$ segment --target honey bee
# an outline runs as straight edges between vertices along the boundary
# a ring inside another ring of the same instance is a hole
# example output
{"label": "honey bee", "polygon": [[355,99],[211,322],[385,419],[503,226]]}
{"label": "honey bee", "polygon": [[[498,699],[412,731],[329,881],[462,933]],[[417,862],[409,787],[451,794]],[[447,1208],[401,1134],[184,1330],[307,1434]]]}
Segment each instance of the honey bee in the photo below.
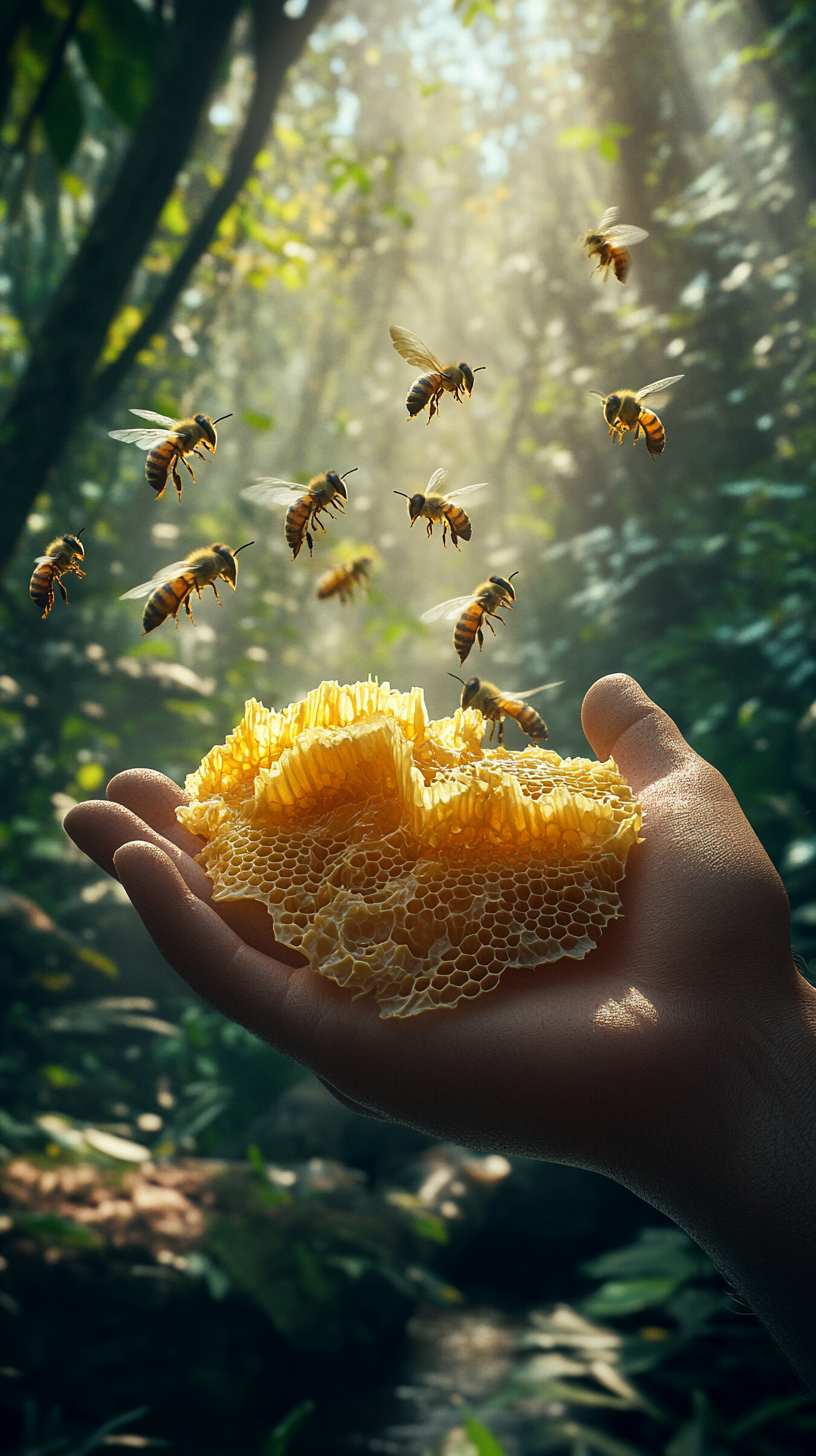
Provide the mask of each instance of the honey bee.
{"label": "honey bee", "polygon": [[324,600],[338,595],[342,604],[353,598],[355,585],[360,585],[363,591],[367,594],[369,575],[375,559],[369,554],[359,556],[351,561],[340,565],[321,578],[316,593],[317,599]]}
{"label": "honey bee", "polygon": [[190,604],[190,598],[194,590],[200,599],[202,590],[210,585],[220,607],[221,603],[215,583],[221,577],[235,590],[238,572],[237,553],[255,542],[247,543],[233,551],[225,543],[217,542],[207,547],[192,551],[187,557],[164,568],[152,578],[122,594],[120,600],[138,599],[148,595],[143,615],[143,635],[147,635],[161,625],[171,615],[178,630],[178,612],[183,605],[191,622],[195,625]]}
{"label": "honey bee", "polygon": [[646,239],[649,232],[636,226],[616,224],[620,208],[612,207],[605,212],[596,230],[589,230],[581,240],[581,246],[585,247],[589,258],[596,256],[599,260],[594,272],[602,271],[605,283],[611,268],[620,283],[625,283],[631,261],[627,248]]}
{"label": "honey bee", "polygon": [[415,380],[408,393],[406,402],[409,418],[415,417],[430,403],[428,423],[438,411],[443,392],[450,392],[460,403],[464,392],[470,397],[474,384],[474,375],[485,365],[473,370],[464,362],[443,366],[421,341],[411,332],[398,326],[391,326],[390,331],[393,346],[406,361],[426,371]]}
{"label": "honey bee", "polygon": [[545,742],[548,738],[548,729],[543,719],[525,700],[543,691],[562,685],[562,681],[545,684],[522,693],[505,692],[487,680],[474,677],[465,682],[453,674],[448,674],[463,685],[461,708],[476,708],[491,723],[490,738],[492,742],[495,725],[498,724],[498,747],[503,748],[504,717],[511,717],[516,721],[523,732],[535,742]]}
{"label": "honey bee", "polygon": [[85,528],[75,534],[69,534],[56,538],[47,546],[45,554],[35,558],[35,568],[30,581],[29,594],[38,607],[43,607],[42,618],[47,617],[53,605],[55,597],[54,588],[56,582],[65,605],[70,603],[61,579],[64,574],[71,573],[83,577],[87,574],[76,564],[84,559],[84,547],[79,539]]}
{"label": "honey bee", "polygon": [[516,595],[511,583],[514,576],[519,573],[515,572],[507,579],[497,576],[492,576],[480,584],[470,594],[443,601],[422,614],[420,620],[427,623],[443,618],[455,621],[453,643],[461,664],[466,660],[472,648],[474,641],[478,641],[480,652],[483,647],[483,627],[485,623],[495,635],[490,618],[495,616],[503,624],[503,619],[497,615],[500,609],[512,610]]}
{"label": "honey bee", "polygon": [[661,455],[665,447],[666,437],[664,428],[659,418],[653,411],[643,408],[641,401],[651,395],[664,391],[681,380],[685,375],[664,378],[635,391],[624,389],[603,397],[597,390],[589,392],[602,400],[604,417],[609,427],[610,437],[622,443],[624,434],[628,432],[634,432],[633,444],[636,445],[642,431],[649,454],[653,459]]}
{"label": "honey bee", "polygon": [[434,523],[442,522],[442,544],[446,547],[446,536],[449,529],[453,546],[458,550],[458,539],[470,540],[472,531],[470,518],[456,503],[460,498],[486,487],[487,481],[462,488],[447,496],[438,491],[448,475],[444,469],[438,469],[432,475],[427,485],[425,494],[417,493],[410,497],[399,491],[393,492],[408,499],[408,511],[412,527],[418,518],[425,518],[427,523],[427,537],[431,536]]}
{"label": "honey bee", "polygon": [[272,477],[262,479],[241,492],[243,497],[271,507],[281,505],[286,506],[285,531],[286,540],[293,553],[293,560],[298,557],[305,537],[311,557],[314,543],[309,528],[319,525],[325,532],[325,527],[319,517],[322,512],[328,511],[331,519],[336,519],[329,507],[334,507],[344,513],[343,502],[349,498],[344,483],[347,475],[357,470],[355,466],[341,477],[333,470],[321,473],[312,478],[307,486]]}
{"label": "honey bee", "polygon": [[157,493],[157,499],[163,495],[170,472],[180,500],[182,492],[182,483],[178,468],[179,462],[183,463],[194,483],[195,475],[185,456],[193,453],[200,459],[206,459],[198,447],[202,446],[209,452],[214,453],[217,446],[217,433],[215,427],[221,420],[231,418],[229,414],[214,420],[202,413],[179,421],[147,410],[130,409],[130,413],[163,427],[159,429],[146,429],[142,428],[108,432],[110,437],[125,443],[131,443],[148,452],[145,469],[147,481]]}

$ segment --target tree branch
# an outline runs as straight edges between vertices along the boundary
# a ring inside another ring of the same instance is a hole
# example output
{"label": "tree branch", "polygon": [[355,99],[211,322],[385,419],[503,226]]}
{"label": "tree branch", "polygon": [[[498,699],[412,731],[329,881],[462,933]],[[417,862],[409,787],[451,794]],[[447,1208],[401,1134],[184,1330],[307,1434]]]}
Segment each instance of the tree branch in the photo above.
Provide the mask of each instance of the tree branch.
{"label": "tree branch", "polygon": [[265,0],[254,0],[255,85],[243,128],[233,151],[226,177],[212,197],[191,233],[181,254],[161,288],[148,313],[116,359],[98,374],[90,390],[90,408],[95,410],[109,399],[127,375],[137,355],[163,326],[170,315],[182,290],[215,233],[219,223],[239,194],[267,137],[272,116],[290,66],[300,53],[306,39],[328,7],[329,0],[312,0],[302,18],[287,20]]}
{"label": "tree branch", "polygon": [[241,0],[178,0],[174,21],[162,50],[154,91],[106,198],[100,203],[86,235],[54,295],[0,430],[0,477],[8,484],[0,496],[0,532],[10,548],[17,539],[33,502],[86,407],[88,388],[109,328],[153,232],[162,209],[192,145],[200,114],[214,83]]}
{"label": "tree branch", "polygon": [[12,147],[12,152],[18,154],[25,151],[34,122],[43,111],[47,103],[59,77],[66,48],[76,28],[84,0],[72,0],[70,12],[65,21],[47,70],[40,87],[21,126],[19,133]]}

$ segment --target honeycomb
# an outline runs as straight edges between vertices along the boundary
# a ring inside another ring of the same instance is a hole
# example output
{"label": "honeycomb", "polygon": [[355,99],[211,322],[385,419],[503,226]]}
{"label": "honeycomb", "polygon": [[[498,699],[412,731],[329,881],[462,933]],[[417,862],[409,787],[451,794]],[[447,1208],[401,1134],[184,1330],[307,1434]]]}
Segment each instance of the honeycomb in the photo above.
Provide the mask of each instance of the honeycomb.
{"label": "honeycomb", "polygon": [[213,748],[185,784],[191,802],[177,810],[178,819],[207,842],[198,858],[213,881],[215,901],[258,900],[267,906],[278,940],[304,954],[316,971],[359,995],[374,993],[382,1017],[403,1017],[477,997],[495,988],[505,967],[533,967],[565,957],[581,960],[592,950],[607,923],[620,913],[618,886],[641,824],[641,808],[613,762],[569,759],[533,745],[520,752],[481,747],[486,722],[476,709],[458,710],[452,718],[429,722],[421,688],[402,693],[371,681],[348,686],[326,683],[280,713],[247,701],[244,718],[224,744]]}

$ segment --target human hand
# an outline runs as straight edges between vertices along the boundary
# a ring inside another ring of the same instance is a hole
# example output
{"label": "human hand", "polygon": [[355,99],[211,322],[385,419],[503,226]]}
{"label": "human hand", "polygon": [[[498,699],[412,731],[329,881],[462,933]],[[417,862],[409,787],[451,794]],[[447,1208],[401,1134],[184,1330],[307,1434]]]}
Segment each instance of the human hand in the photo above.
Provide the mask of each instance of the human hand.
{"label": "human hand", "polygon": [[[671,720],[630,679],[617,675],[597,682],[584,701],[584,729],[600,759],[612,755],[644,805],[644,844],[631,851],[621,895],[624,912],[582,964],[566,960],[533,970],[505,971],[498,990],[454,1009],[383,1022],[372,1000],[359,1000],[312,971],[300,956],[276,945],[270,919],[259,902],[212,903],[210,881],[192,858],[200,844],[174,818],[182,792],[163,776],[139,770],[118,775],[107,788],[111,803],[90,802],[71,810],[64,825],[80,847],[121,880],[161,952],[195,990],[225,1013],[310,1068],[350,1106],[463,1143],[577,1164],[609,1174],[673,1216],[708,1248],[759,1310],[763,1297],[739,1260],[761,1223],[779,1250],[788,1247],[797,1219],[783,1218],[794,1194],[771,1185],[767,1169],[794,1139],[789,1157],[801,1164],[799,1141],[816,1123],[814,991],[797,974],[791,958],[787,901],[781,883],[722,777],[690,749]],[[779,1286],[787,1256],[765,1250],[766,1284]]]}

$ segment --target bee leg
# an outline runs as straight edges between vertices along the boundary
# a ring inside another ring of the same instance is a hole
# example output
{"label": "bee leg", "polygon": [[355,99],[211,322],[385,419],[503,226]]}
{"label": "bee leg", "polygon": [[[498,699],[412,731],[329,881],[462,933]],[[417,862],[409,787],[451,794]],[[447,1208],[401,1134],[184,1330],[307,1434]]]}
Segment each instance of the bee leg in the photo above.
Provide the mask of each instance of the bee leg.
{"label": "bee leg", "polygon": [[447,536],[447,522],[443,520],[442,527],[442,540],[443,548],[446,548],[447,542],[446,538]]}
{"label": "bee leg", "polygon": [[177,460],[174,460],[172,467],[172,478],[180,501],[183,487],[179,471],[178,472]]}
{"label": "bee leg", "polygon": [[[187,461],[184,455],[176,455],[174,463],[174,472],[177,468],[179,460],[187,470],[193,482],[195,482],[195,476],[192,468]],[[198,453],[194,451],[193,453]]]}
{"label": "bee leg", "polygon": [[[67,592],[60,578],[56,577],[55,579],[63,600],[67,606],[69,603]],[[53,600],[53,592],[52,594],[52,602]]]}
{"label": "bee leg", "polygon": [[214,582],[210,583],[210,584],[216,599],[218,603],[219,607],[223,607]]}
{"label": "bee leg", "polygon": [[504,719],[498,719],[498,747],[503,748]]}
{"label": "bee leg", "polygon": [[309,551],[311,557],[313,554],[313,539],[311,535],[307,529],[305,536]]}
{"label": "bee leg", "polygon": [[[489,617],[485,616],[484,621],[485,625],[489,627],[494,636],[496,635],[495,630]],[[497,620],[503,623],[503,619],[497,616]]]}
{"label": "bee leg", "polygon": [[[426,535],[428,538],[432,537],[433,527],[433,523],[428,520],[426,530]],[[444,544],[444,529],[443,531],[443,546]],[[413,526],[414,522],[412,520],[411,525]]]}
{"label": "bee leg", "polygon": [[452,546],[458,551],[460,550],[458,543],[458,537],[452,525],[450,529]]}
{"label": "bee leg", "polygon": [[480,651],[483,649],[483,633],[481,627],[477,631],[476,635]]}
{"label": "bee leg", "polygon": [[[192,625],[196,626],[194,619],[190,602],[190,596],[188,595],[184,602],[185,610]],[[178,627],[178,621],[176,617],[176,624]]]}
{"label": "bee leg", "polygon": [[[200,453],[200,451],[195,447],[190,453],[195,455],[203,461],[206,461],[206,457]],[[187,468],[189,469],[189,465]]]}

